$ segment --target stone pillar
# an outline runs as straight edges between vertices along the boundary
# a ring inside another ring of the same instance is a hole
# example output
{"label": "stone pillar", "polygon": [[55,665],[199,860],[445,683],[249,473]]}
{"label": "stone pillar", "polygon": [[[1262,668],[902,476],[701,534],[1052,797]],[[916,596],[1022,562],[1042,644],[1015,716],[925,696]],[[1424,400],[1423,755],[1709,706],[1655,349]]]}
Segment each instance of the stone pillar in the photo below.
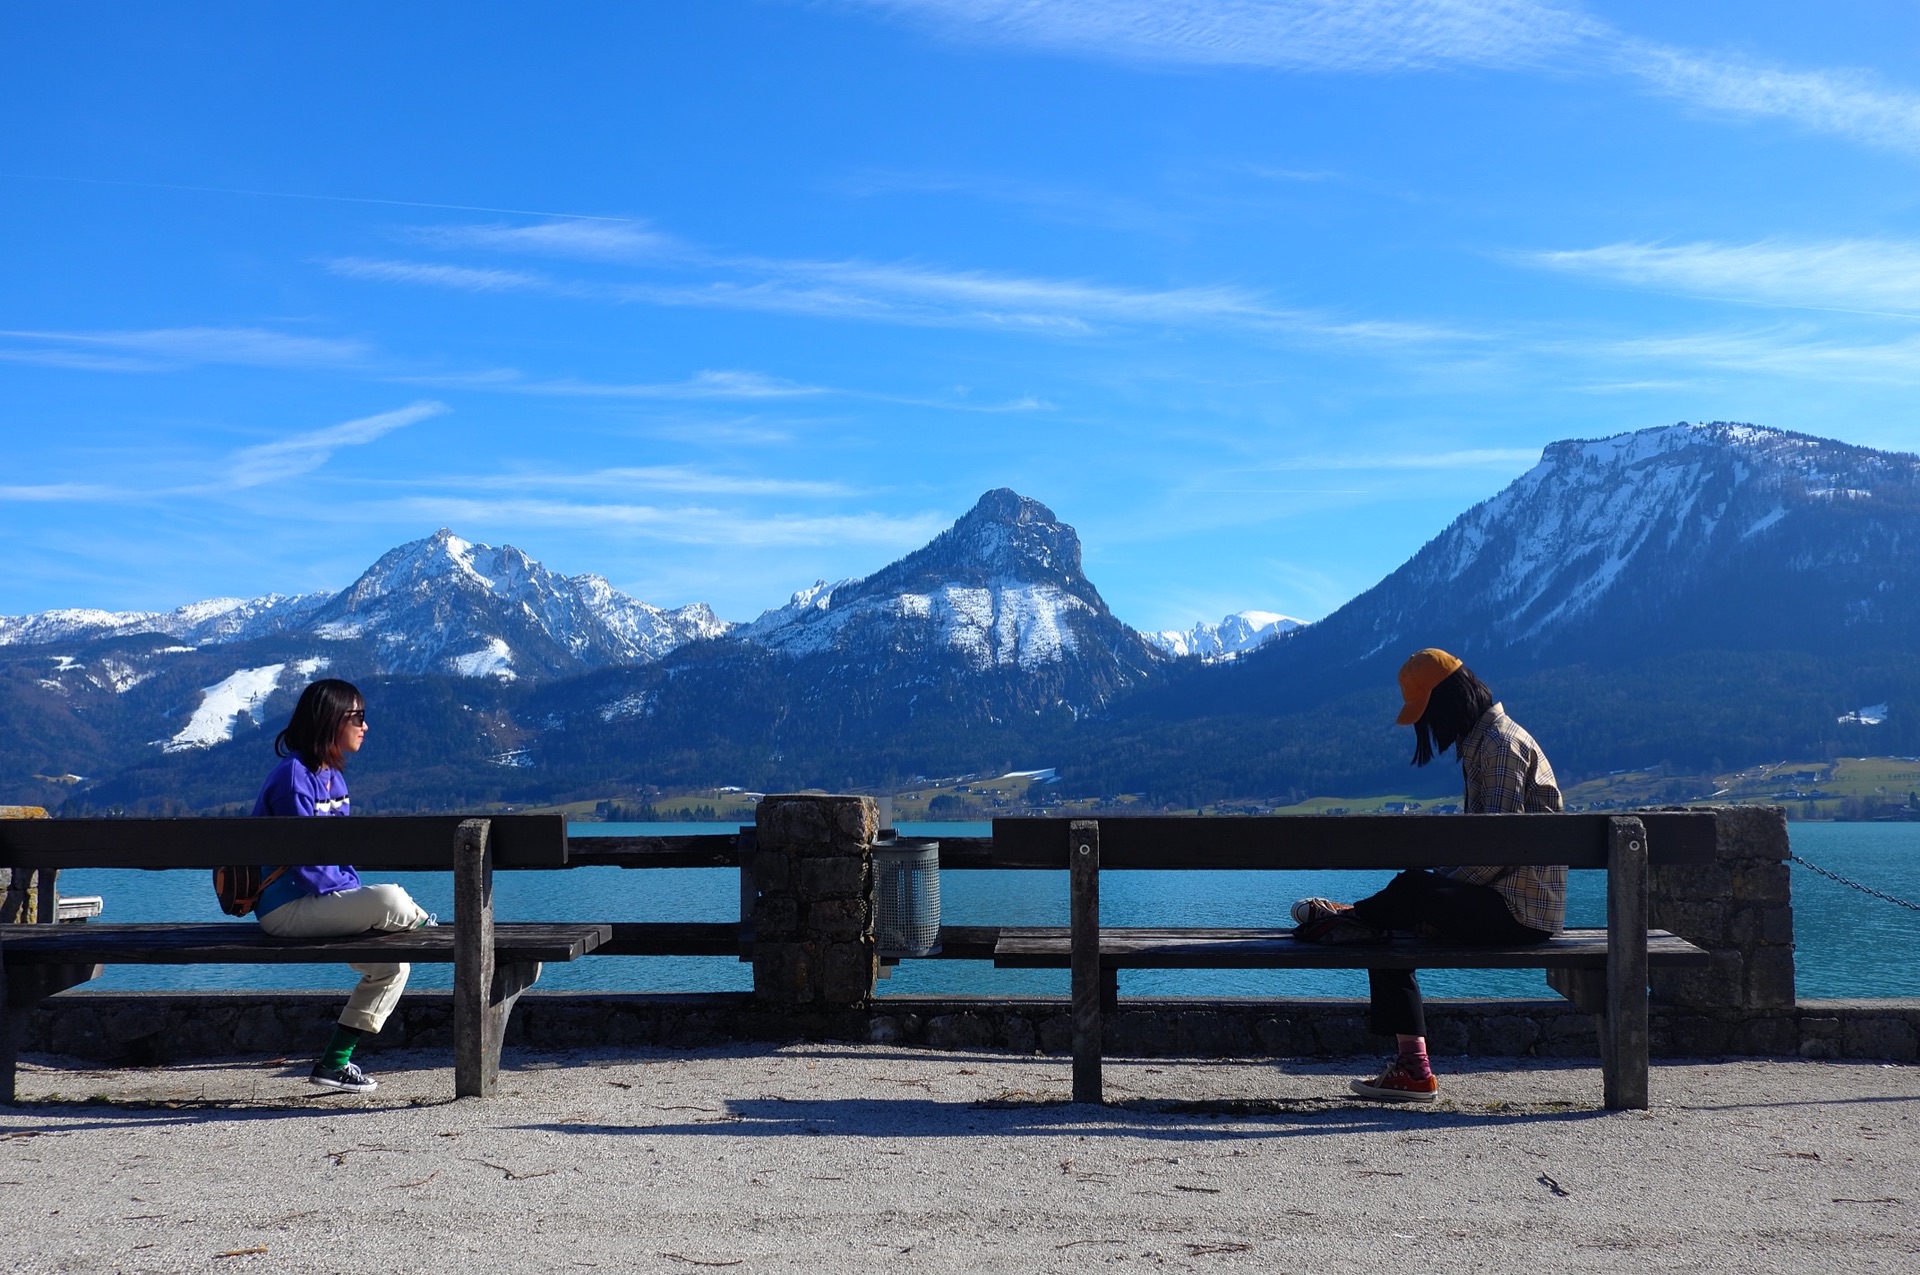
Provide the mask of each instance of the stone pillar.
{"label": "stone pillar", "polygon": [[873,907],[872,848],[878,829],[878,809],[872,798],[843,796],[769,795],[758,805],[756,823],[758,848],[753,869],[758,896],[753,909],[755,997],[767,1007],[821,1011],[864,1008],[871,1003],[876,973]]}
{"label": "stone pillar", "polygon": [[[0,924],[32,924],[40,920],[41,903],[40,892],[50,874],[42,874],[34,868],[0,869],[0,920]],[[49,817],[47,811],[40,807],[0,805],[0,819],[44,819]]]}
{"label": "stone pillar", "polygon": [[1785,811],[1780,806],[1714,806],[1719,821],[1715,862],[1708,865],[1654,867],[1650,874],[1649,925],[1671,931],[1710,951],[1711,965],[1703,970],[1655,972],[1650,980],[1654,1006],[1669,1010],[1675,1033],[1673,1046],[1681,1052],[1794,1052],[1794,949]]}

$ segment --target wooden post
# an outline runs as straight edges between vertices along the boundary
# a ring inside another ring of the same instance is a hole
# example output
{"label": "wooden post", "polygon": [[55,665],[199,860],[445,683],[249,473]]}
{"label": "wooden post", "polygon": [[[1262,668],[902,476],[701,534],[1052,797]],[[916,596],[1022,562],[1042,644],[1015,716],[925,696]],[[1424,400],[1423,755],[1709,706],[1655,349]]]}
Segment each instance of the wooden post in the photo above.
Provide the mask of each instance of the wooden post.
{"label": "wooden post", "polygon": [[1648,957],[1647,952],[1648,900],[1647,836],[1641,820],[1630,817],[1610,818],[1607,888],[1608,953],[1605,1012],[1600,1023],[1604,1100],[1607,1109],[1646,1109],[1649,1104]]}
{"label": "wooden post", "polygon": [[57,883],[58,869],[43,867],[38,870],[38,894],[36,922],[42,924],[54,924],[58,922],[58,906]]}
{"label": "wooden post", "polygon": [[1102,1102],[1102,986],[1100,956],[1099,868],[1099,825],[1097,821],[1073,821],[1070,826],[1069,851],[1070,866],[1071,984],[1073,1023],[1073,1102],[1098,1104]]}
{"label": "wooden post", "polygon": [[758,846],[757,829],[743,826],[738,832],[736,842],[739,870],[739,923],[740,961],[751,963],[754,958],[754,914],[759,895],[755,874],[755,861]]}
{"label": "wooden post", "polygon": [[454,870],[455,930],[454,997],[455,1089],[457,1097],[488,1097],[497,1086],[501,1024],[496,1025],[491,1010],[495,984],[490,823],[486,819],[464,820],[457,829]]}

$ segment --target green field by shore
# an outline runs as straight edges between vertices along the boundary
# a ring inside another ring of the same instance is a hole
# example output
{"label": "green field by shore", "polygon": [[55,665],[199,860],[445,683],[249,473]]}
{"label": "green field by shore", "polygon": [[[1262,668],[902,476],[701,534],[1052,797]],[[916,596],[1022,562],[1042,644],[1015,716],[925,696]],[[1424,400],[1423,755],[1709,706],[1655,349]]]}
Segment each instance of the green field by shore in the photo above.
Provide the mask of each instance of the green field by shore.
{"label": "green field by shore", "polygon": [[[1841,820],[1920,819],[1920,758],[1866,757],[1825,760],[1787,760],[1721,774],[1676,773],[1660,767],[1624,771],[1575,783],[1564,789],[1568,809],[1589,811],[1704,802],[1782,805],[1792,820]],[[1317,796],[1295,801],[1249,795],[1182,809],[1153,805],[1140,795],[1075,796],[1041,772],[1021,772],[1002,776],[970,775],[919,781],[890,793],[856,787],[853,791],[892,797],[894,818],[900,821],[965,821],[1017,814],[1079,815],[1118,814],[1358,814],[1412,812],[1448,813],[1459,809],[1457,796],[1401,793]],[[650,792],[644,795],[595,798],[542,808],[580,822],[750,822],[760,794],[724,787]]]}

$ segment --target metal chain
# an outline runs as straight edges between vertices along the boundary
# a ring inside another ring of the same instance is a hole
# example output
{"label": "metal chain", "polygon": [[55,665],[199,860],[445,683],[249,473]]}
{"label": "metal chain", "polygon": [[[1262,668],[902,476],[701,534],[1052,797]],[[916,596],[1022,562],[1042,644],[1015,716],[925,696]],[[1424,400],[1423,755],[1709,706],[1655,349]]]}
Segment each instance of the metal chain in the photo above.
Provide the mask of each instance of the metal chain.
{"label": "metal chain", "polygon": [[1876,898],[1916,911],[1920,911],[1920,905],[1885,893],[1813,864],[1795,854],[1789,854],[1790,860],[1818,874]]}

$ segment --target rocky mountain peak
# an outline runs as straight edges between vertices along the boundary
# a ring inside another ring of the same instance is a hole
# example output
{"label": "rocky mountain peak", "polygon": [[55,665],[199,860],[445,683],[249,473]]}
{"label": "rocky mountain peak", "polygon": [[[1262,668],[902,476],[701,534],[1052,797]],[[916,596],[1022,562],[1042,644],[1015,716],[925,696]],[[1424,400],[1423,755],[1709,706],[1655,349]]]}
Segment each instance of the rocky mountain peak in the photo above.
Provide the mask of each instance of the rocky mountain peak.
{"label": "rocky mountain peak", "polygon": [[1145,676],[1157,657],[1138,635],[1115,619],[1082,570],[1079,536],[1044,505],[1004,488],[987,492],[964,516],[926,545],[863,579],[816,583],[739,632],[749,642],[796,657],[830,652],[877,662],[911,650],[954,661],[973,671],[1013,667],[1025,671],[1085,666],[1099,669],[1079,690],[1057,692],[1059,702],[1097,703],[1117,688]]}
{"label": "rocky mountain peak", "polygon": [[838,598],[897,592],[936,583],[984,586],[995,582],[1053,586],[1105,612],[1105,604],[1082,573],[1081,545],[1074,528],[1059,521],[1047,506],[1003,487],[986,492],[975,506],[929,543],[865,580],[835,586],[833,593]]}

